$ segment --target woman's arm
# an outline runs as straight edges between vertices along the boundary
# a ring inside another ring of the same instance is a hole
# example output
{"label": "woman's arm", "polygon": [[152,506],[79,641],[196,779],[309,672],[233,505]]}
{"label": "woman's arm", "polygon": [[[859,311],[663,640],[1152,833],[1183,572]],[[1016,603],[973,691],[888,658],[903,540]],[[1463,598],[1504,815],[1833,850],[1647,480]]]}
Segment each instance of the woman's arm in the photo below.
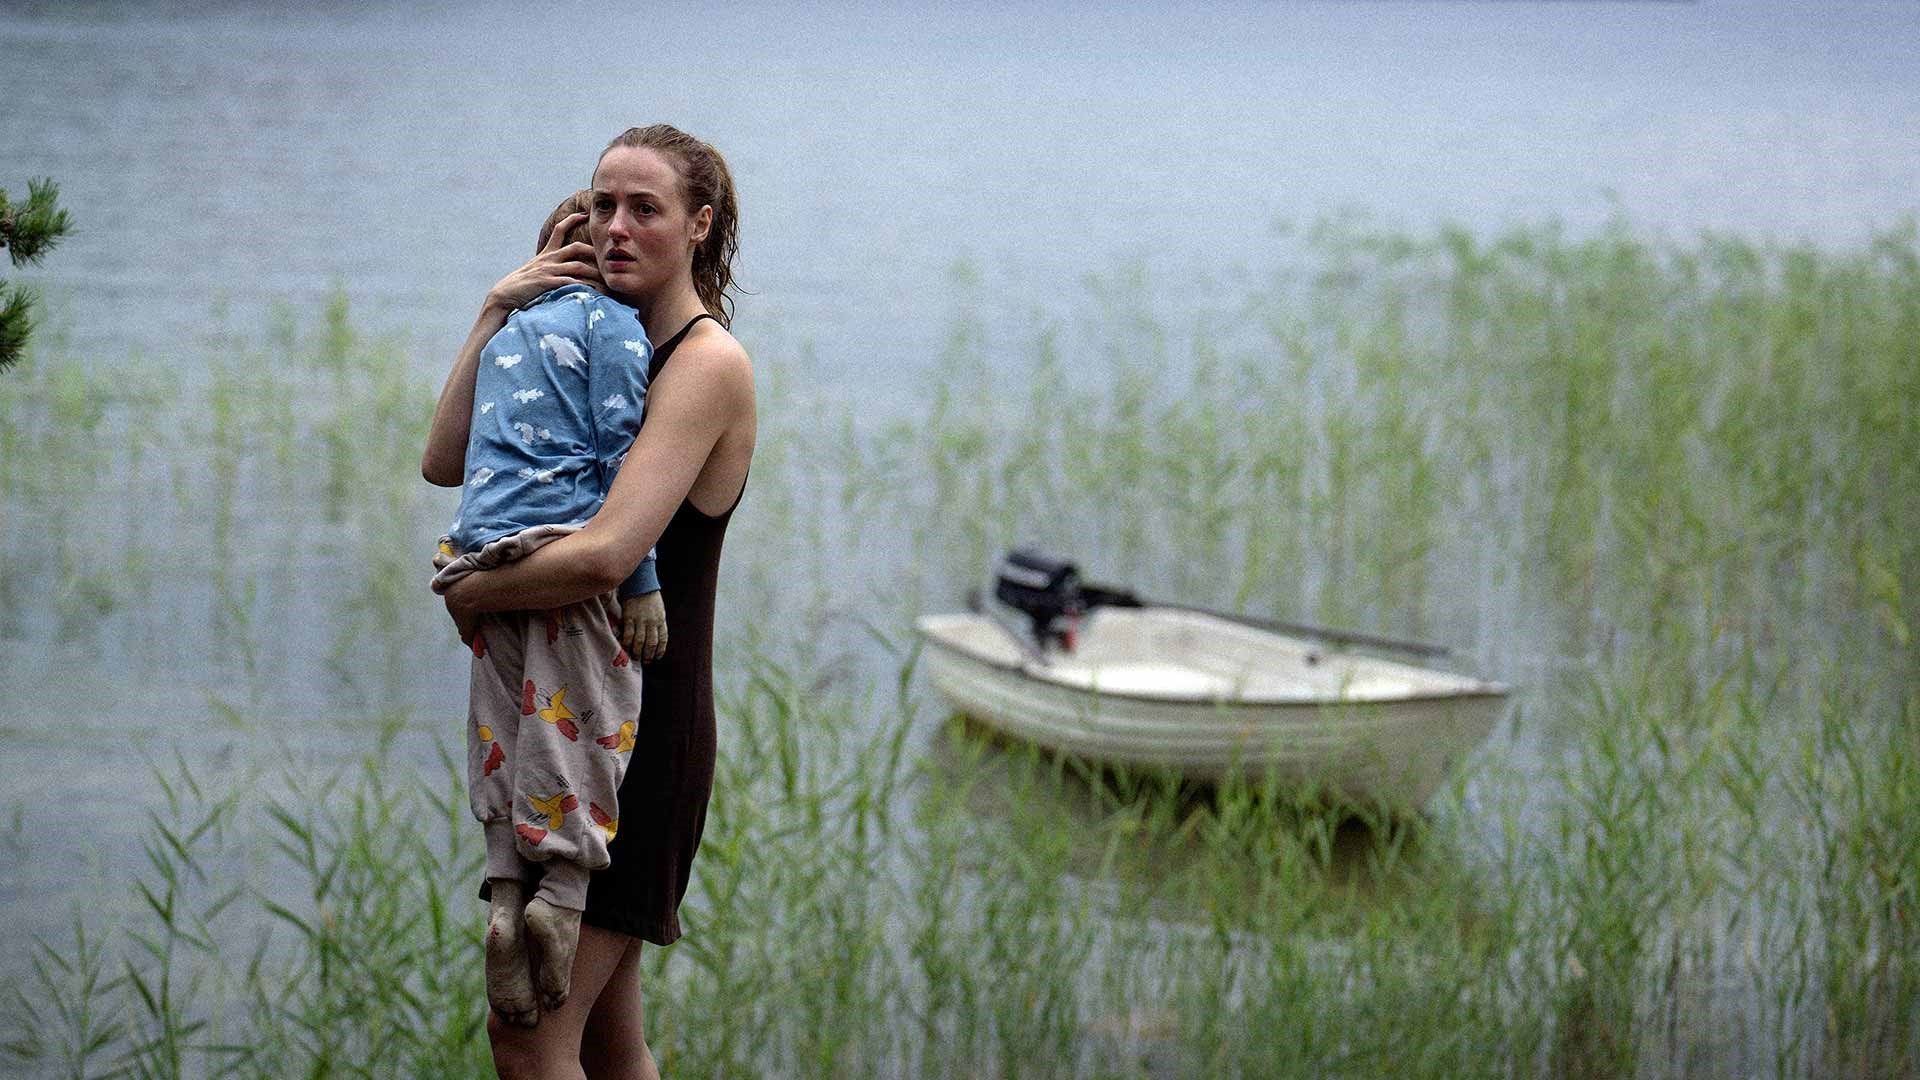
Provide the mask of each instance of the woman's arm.
{"label": "woman's arm", "polygon": [[503,326],[512,308],[497,305],[490,294],[458,355],[437,402],[422,459],[422,475],[429,483],[443,487],[458,487],[464,483],[464,465],[471,424],[471,416],[478,361],[486,342]]}
{"label": "woman's arm", "polygon": [[477,366],[486,342],[504,325],[509,314],[549,290],[574,282],[602,288],[591,244],[562,244],[565,233],[587,215],[574,214],[556,224],[546,246],[528,262],[499,281],[489,293],[438,399],[422,460],[422,475],[430,484],[455,488],[463,483]]}
{"label": "woman's arm", "polygon": [[581,531],[555,540],[513,564],[462,578],[447,590],[444,599],[457,624],[468,625],[478,613],[505,610],[540,610],[575,603],[616,588],[658,540],[665,527],[709,465],[722,456],[714,451],[724,442],[751,441],[754,409],[751,368],[745,352],[727,335],[716,335],[683,345],[649,391],[648,414],[598,513]]}

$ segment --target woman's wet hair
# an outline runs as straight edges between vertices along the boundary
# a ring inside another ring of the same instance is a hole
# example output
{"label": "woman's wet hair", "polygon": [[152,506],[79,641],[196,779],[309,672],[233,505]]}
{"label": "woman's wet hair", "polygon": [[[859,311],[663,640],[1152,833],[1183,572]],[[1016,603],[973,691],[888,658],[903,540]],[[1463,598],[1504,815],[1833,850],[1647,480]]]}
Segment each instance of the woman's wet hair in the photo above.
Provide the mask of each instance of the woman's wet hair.
{"label": "woman's wet hair", "polygon": [[[591,190],[583,189],[570,195],[559,204],[547,218],[540,228],[535,253],[545,250],[552,231],[559,222],[570,214],[589,214],[591,207]],[[568,231],[562,241],[562,245],[580,242],[591,243],[587,227],[587,221],[583,219]]]}
{"label": "woman's wet hair", "polygon": [[687,211],[694,214],[702,206],[712,206],[713,218],[707,235],[693,253],[692,271],[695,287],[704,307],[724,326],[730,327],[733,310],[733,263],[738,251],[737,227],[738,215],[737,197],[731,173],[722,155],[707,143],[666,123],[627,129],[608,144],[601,156],[616,147],[651,148],[671,158],[677,166]]}

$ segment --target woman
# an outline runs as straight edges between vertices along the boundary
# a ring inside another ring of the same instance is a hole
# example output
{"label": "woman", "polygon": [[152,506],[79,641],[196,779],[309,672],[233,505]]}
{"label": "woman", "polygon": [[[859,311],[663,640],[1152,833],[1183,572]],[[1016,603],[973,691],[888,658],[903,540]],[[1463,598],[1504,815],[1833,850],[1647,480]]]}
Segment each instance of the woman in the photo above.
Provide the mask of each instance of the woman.
{"label": "woman", "polygon": [[530,1029],[489,1014],[488,1033],[501,1077],[657,1077],[644,1037],[638,967],[642,940],[667,945],[681,933],[677,913],[703,826],[714,763],[711,649],[715,588],[724,527],[744,488],[757,430],[750,359],[730,333],[732,260],[737,248],[737,201],[726,163],[711,146],[666,125],[625,131],[608,145],[594,171],[588,229],[594,264],[577,243],[547,251],[501,280],[490,293],[437,405],[423,471],[435,483],[460,483],[478,354],[512,309],[571,281],[593,285],[635,308],[656,351],[645,421],[601,508],[587,526],[508,566],[464,577],[444,594],[449,612],[466,641],[484,612],[559,608],[613,590],[654,547],[671,646],[647,668],[639,730],[620,794],[620,827],[609,849],[612,865],[593,876],[566,1003]]}

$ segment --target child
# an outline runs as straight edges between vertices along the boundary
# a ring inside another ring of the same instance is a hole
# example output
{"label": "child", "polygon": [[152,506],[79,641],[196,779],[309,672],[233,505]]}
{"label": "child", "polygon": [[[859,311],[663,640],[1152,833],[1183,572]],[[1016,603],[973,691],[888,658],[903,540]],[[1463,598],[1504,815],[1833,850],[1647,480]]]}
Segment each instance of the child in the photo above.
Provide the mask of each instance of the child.
{"label": "child", "polygon": [[[617,592],[550,612],[500,612],[485,618],[472,640],[468,772],[471,808],[486,830],[488,1001],[506,1020],[528,1026],[565,1001],[590,872],[608,864],[607,843],[617,830],[618,794],[641,705],[641,673],[621,644],[621,600],[640,606],[642,623],[665,622],[651,553]],[[652,348],[634,310],[581,284],[551,290],[513,314],[484,347],[477,370],[460,508],[435,560],[437,593],[466,574],[511,562],[584,525],[600,506],[640,424]],[[560,219],[587,210],[587,191],[561,202],[541,230],[540,250]],[[526,935],[539,947],[539,970],[530,973]]]}

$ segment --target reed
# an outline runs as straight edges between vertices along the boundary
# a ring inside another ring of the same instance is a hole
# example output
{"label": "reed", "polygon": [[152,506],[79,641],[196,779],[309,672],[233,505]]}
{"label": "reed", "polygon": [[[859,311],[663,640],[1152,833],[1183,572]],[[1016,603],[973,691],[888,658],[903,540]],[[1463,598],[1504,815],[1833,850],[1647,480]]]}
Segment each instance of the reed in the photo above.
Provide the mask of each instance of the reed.
{"label": "reed", "polygon": [[[955,268],[955,326],[911,415],[870,420],[847,397],[779,375],[768,382],[762,447],[729,551],[722,661],[720,774],[681,945],[647,953],[650,1037],[665,1067],[680,1075],[1886,1076],[1920,1069],[1920,694],[1913,628],[1920,617],[1920,240],[1909,224],[1846,252],[1713,238],[1650,241],[1623,223],[1577,238],[1551,226],[1409,238],[1348,218],[1307,231],[1270,274],[1202,304],[1169,300],[1143,264],[1090,276],[1079,313],[1002,319],[983,270]],[[153,669],[186,653],[153,630],[196,625],[225,646],[176,670],[211,694],[216,730],[153,774],[142,870],[103,882],[133,906],[43,938],[7,1008],[5,1048],[16,1066],[53,1075],[466,1075],[481,1068],[476,834],[442,757],[460,659],[424,589],[426,554],[452,502],[413,479],[433,386],[404,347],[355,326],[344,290],[305,328],[294,311],[271,314],[263,355],[229,335],[223,365],[166,379],[36,353],[0,385],[0,507],[51,528],[5,532],[0,627],[53,649],[133,642]],[[1395,822],[1248,776],[1206,792],[992,743],[946,717],[916,680],[906,618],[955,601],[1004,547],[1029,541],[1077,555],[1093,575],[1195,603],[1446,639],[1520,688],[1511,722],[1421,819]],[[260,760],[212,782],[208,761],[271,732],[291,760]],[[172,490],[158,511],[135,513],[122,492]]]}

